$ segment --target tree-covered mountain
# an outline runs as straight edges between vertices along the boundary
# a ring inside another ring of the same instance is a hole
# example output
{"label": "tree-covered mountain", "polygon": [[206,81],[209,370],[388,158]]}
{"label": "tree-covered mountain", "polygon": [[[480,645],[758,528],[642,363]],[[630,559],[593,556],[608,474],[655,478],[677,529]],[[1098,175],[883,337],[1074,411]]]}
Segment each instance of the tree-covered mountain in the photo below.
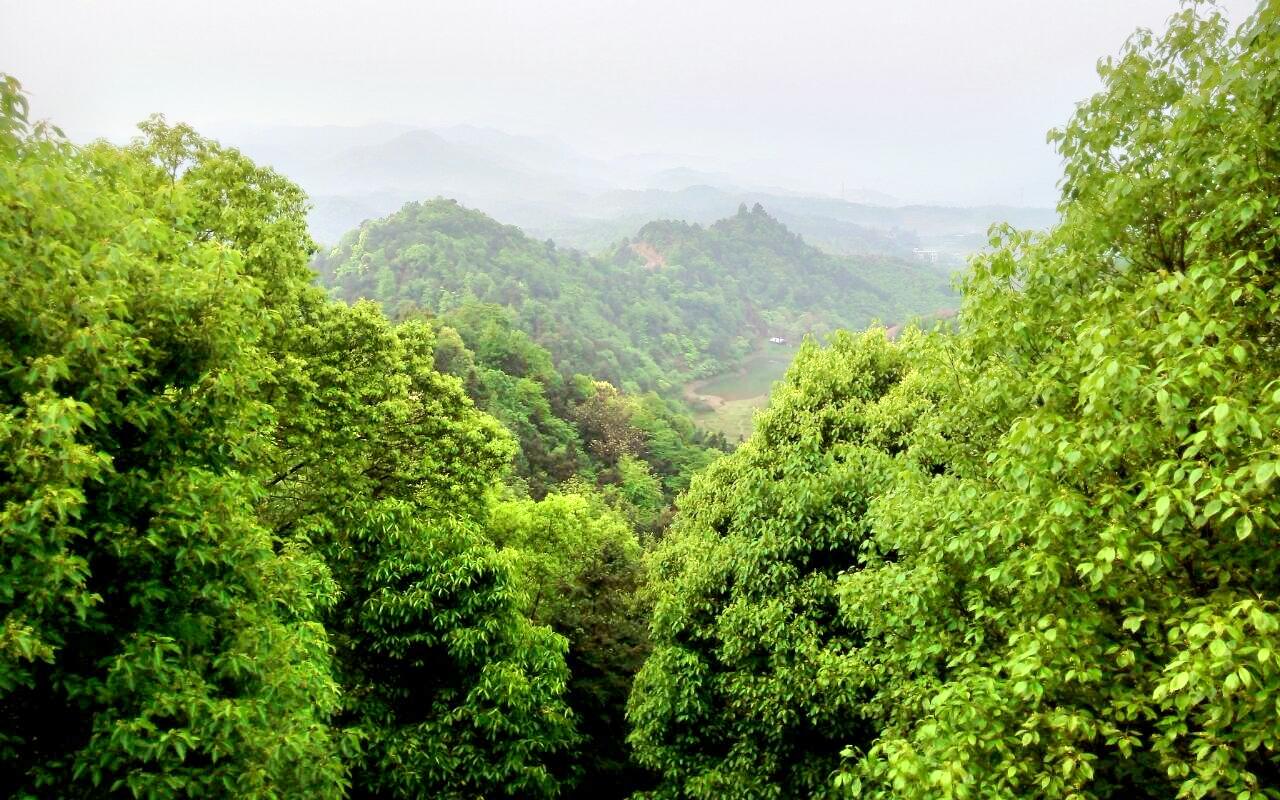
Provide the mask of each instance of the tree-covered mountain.
{"label": "tree-covered mountain", "polygon": [[563,244],[598,252],[653,219],[675,219],[705,225],[732,214],[738,206],[759,204],[811,244],[833,253],[911,256],[916,249],[938,250],[940,269],[947,273],[962,267],[967,256],[987,246],[986,232],[993,223],[1008,223],[1020,228],[1045,229],[1058,219],[1053,209],[1010,206],[983,206],[967,207],[890,204],[803,195],[779,190],[747,189],[703,181],[681,185],[668,183],[650,188],[617,190],[591,196],[577,215],[539,216],[515,209],[508,216],[526,228]]}
{"label": "tree-covered mountain", "polygon": [[683,381],[728,370],[770,336],[798,337],[805,333],[863,327],[875,319],[895,321],[954,303],[945,277],[913,261],[885,256],[837,257],[812,248],[757,206],[708,227],[678,223],[652,223],[599,259],[532,239],[520,231],[449,200],[408,204],[389,217],[362,225],[315,262],[322,280],[341,299],[374,298],[393,314],[417,307],[439,315],[472,302],[500,304],[512,310],[518,327],[547,349],[566,372],[586,373],[630,391],[670,390]]}
{"label": "tree-covered mountain", "polygon": [[[712,352],[730,348],[724,332],[731,331],[738,336],[781,336],[797,338],[806,333],[824,334],[836,328],[859,329],[876,320],[887,323],[932,312],[955,302],[947,277],[926,268],[916,261],[886,256],[833,256],[811,246],[759,206],[740,206],[736,214],[706,227],[677,222],[654,222],[642,227],[637,235],[615,250],[614,260],[646,270],[652,290],[663,304],[680,310],[679,323],[692,331],[696,342],[705,341]],[[721,362],[733,363],[733,356]]]}

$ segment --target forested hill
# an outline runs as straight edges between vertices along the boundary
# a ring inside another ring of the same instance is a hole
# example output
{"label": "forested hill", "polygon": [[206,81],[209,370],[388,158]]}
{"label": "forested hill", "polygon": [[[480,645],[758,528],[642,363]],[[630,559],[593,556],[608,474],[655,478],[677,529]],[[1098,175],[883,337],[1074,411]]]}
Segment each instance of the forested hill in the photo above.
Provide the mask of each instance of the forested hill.
{"label": "forested hill", "polygon": [[[737,314],[735,329],[760,334],[796,336],[809,331],[825,333],[835,328],[861,328],[875,320],[888,322],[928,313],[955,301],[945,276],[917,262],[889,256],[833,256],[810,245],[757,204],[706,227],[668,221],[653,222],[643,227],[635,238],[619,247],[615,255],[627,263],[641,263],[652,272],[653,285],[679,303],[676,291],[686,296],[685,303],[710,300]],[[699,309],[691,309],[690,325],[705,317]]]}
{"label": "forested hill", "polygon": [[[600,487],[639,529],[661,528],[664,513],[695,471],[705,465],[726,443],[697,429],[675,402],[637,388],[658,385],[663,373],[615,321],[618,312],[606,290],[610,274],[626,271],[525,237],[522,232],[449,200],[410,204],[386,220],[367,224],[346,238],[343,247],[319,260],[321,274],[345,299],[376,298],[399,320],[427,319],[437,333],[435,368],[461,379],[469,397],[512,433],[518,445],[510,478],[539,500],[552,488],[581,480]],[[631,393],[618,393],[624,375]]]}
{"label": "forested hill", "polygon": [[517,326],[550,351],[557,366],[567,373],[586,373],[629,390],[668,389],[685,380],[731,369],[769,336],[793,337],[840,328],[861,328],[875,320],[894,321],[954,304],[946,277],[920,263],[886,256],[831,256],[807,244],[757,205],[707,227],[676,222],[653,222],[599,258],[531,239],[520,231],[446,199],[408,204],[391,216],[364,224],[315,261],[322,280],[340,299],[376,299],[394,316],[419,308],[439,315],[477,301],[510,307]]}

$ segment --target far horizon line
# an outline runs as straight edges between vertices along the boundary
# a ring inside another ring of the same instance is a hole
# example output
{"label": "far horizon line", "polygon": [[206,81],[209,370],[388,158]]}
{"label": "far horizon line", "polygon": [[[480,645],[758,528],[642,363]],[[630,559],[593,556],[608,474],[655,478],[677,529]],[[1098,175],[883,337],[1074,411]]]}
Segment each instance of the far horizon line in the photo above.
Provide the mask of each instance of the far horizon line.
{"label": "far horizon line", "polygon": [[[566,149],[577,157],[607,165],[634,159],[659,158],[679,162],[661,171],[684,169],[707,174],[728,172],[729,182],[690,183],[676,189],[637,185],[618,185],[615,190],[675,193],[704,186],[724,191],[785,194],[863,206],[899,209],[917,207],[972,209],[999,207],[1034,210],[1053,210],[1059,202],[1056,194],[1051,202],[1028,202],[1021,199],[989,197],[967,201],[957,197],[915,195],[852,182],[838,190],[815,188],[811,182],[797,176],[786,182],[751,179],[748,175],[732,174],[749,168],[741,159],[723,160],[690,150],[636,149],[596,149],[579,142],[569,141],[559,134],[522,128],[505,128],[493,123],[464,121],[418,123],[384,118],[358,122],[259,122],[236,119],[209,120],[194,122],[156,111],[171,123],[188,123],[199,133],[223,145],[241,150],[252,156],[252,145],[229,138],[267,132],[342,131],[374,131],[387,128],[388,136],[376,143],[357,146],[374,146],[387,143],[408,133],[427,132],[439,136],[452,130],[473,130],[533,141]],[[127,132],[67,132],[68,139],[79,144],[100,140],[123,145],[136,137],[139,121]],[[64,130],[55,120],[43,120]],[[760,163],[761,159],[745,159],[750,163]],[[341,147],[334,155],[353,148]],[[316,196],[330,194],[317,191]]]}

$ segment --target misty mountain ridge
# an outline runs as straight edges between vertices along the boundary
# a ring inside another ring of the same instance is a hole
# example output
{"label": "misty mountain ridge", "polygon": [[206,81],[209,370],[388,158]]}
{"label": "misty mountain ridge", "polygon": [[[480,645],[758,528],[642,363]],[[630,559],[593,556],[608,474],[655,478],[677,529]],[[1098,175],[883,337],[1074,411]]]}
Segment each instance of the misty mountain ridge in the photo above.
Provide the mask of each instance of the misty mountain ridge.
{"label": "misty mountain ridge", "polygon": [[512,134],[490,127],[459,125],[430,128],[381,123],[363,126],[280,127],[225,132],[226,141],[295,179],[310,195],[314,206],[309,219],[315,239],[330,245],[362,221],[385,216],[410,201],[445,195],[516,225],[533,236],[592,251],[602,249],[654,219],[677,219],[707,225],[732,214],[738,206],[760,204],[813,244],[839,254],[876,253],[920,257],[947,270],[960,266],[968,255],[984,246],[989,225],[1007,221],[1019,227],[1045,228],[1057,219],[1053,209],[998,206],[913,205],[874,190],[849,190],[844,198],[819,196],[772,185],[760,185],[697,156],[641,153],[605,159],[588,156],[555,138]]}

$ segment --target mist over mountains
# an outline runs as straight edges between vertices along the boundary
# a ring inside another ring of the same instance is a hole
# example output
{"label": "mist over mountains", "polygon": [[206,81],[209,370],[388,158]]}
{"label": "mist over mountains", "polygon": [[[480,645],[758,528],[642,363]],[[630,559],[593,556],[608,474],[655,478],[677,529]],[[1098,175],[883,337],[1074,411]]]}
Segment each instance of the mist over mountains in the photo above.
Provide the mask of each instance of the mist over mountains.
{"label": "mist over mountains", "polygon": [[430,129],[388,123],[361,126],[277,127],[222,132],[221,139],[294,179],[310,194],[314,206],[309,219],[314,237],[323,244],[334,245],[344,232],[366,220],[384,216],[407,202],[441,196],[454,199],[558,244],[597,251],[634,232],[654,218],[707,224],[730,215],[741,205],[761,204],[787,226],[817,246],[835,253],[916,255],[949,270],[985,244],[987,227],[996,222],[1009,222],[1019,227],[1043,228],[1057,218],[1052,209],[1008,206],[961,207],[907,204],[890,195],[868,189],[846,188],[845,197],[823,197],[755,183],[688,154],[645,153],[605,159],[588,156],[555,139],[511,134],[492,128],[462,125]]}

